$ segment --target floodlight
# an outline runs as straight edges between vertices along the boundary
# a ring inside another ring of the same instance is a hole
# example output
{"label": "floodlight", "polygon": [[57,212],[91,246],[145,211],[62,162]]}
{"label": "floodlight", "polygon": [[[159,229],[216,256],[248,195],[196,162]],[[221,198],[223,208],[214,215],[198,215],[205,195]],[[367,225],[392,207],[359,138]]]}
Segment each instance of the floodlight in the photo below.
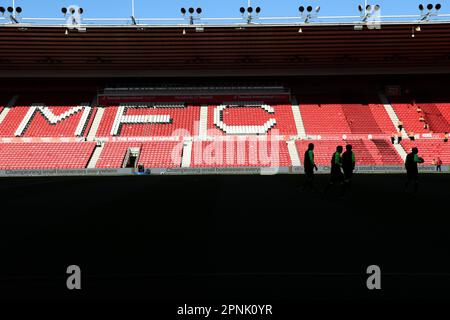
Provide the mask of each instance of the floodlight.
{"label": "floodlight", "polygon": [[65,16],[67,13],[67,8],[65,7],[64,6],[61,10],[61,11]]}
{"label": "floodlight", "polygon": [[84,11],[83,8],[79,8],[78,11],[80,15],[83,14]]}
{"label": "floodlight", "polygon": [[424,10],[424,8],[423,4],[420,4],[419,6],[419,10],[422,11]]}
{"label": "floodlight", "polygon": [[441,3],[440,5],[439,3],[435,5],[436,12],[437,11],[441,9]]}
{"label": "floodlight", "polygon": [[201,14],[202,13],[202,9],[201,8],[197,8],[196,10],[197,14]]}
{"label": "floodlight", "polygon": [[5,9],[4,7],[0,7],[0,11],[3,15],[4,14],[6,10]]}
{"label": "floodlight", "polygon": [[432,10],[433,9],[433,5],[432,4],[428,4],[427,7],[428,10]]}
{"label": "floodlight", "polygon": [[379,11],[380,9],[380,5],[375,5],[374,7],[374,11]]}
{"label": "floodlight", "polygon": [[253,8],[252,7],[248,7],[247,9],[248,13],[252,13],[253,12]]}
{"label": "floodlight", "polygon": [[245,13],[245,9],[246,8],[242,7],[240,9],[241,14],[244,14]]}
{"label": "floodlight", "polygon": [[193,14],[195,10],[193,9],[195,8],[190,7],[189,9],[189,13],[192,14]]}
{"label": "floodlight", "polygon": [[371,5],[367,5],[366,7],[366,11],[371,11]]}
{"label": "floodlight", "polygon": [[186,14],[186,10],[183,6],[183,8],[181,8],[181,12],[184,16]]}
{"label": "floodlight", "polygon": [[12,7],[8,7],[7,10],[9,13],[13,13],[14,9]]}
{"label": "floodlight", "polygon": [[16,11],[19,15],[22,11],[22,8],[20,7],[16,7]]}
{"label": "floodlight", "polygon": [[302,14],[305,10],[306,9],[302,6],[301,7],[300,5],[299,10]]}
{"label": "floodlight", "polygon": [[363,8],[362,5],[358,5],[358,10],[361,12],[363,12]]}
{"label": "floodlight", "polygon": [[258,15],[261,11],[261,8],[260,7],[256,7],[256,9],[255,10]]}
{"label": "floodlight", "polygon": [[75,14],[75,10],[72,6],[69,10],[69,11],[72,15]]}
{"label": "floodlight", "polygon": [[318,13],[320,10],[321,9],[320,6],[318,6],[315,8],[315,12]]}
{"label": "floodlight", "polygon": [[312,6],[308,6],[307,8],[307,12],[311,12],[313,10]]}

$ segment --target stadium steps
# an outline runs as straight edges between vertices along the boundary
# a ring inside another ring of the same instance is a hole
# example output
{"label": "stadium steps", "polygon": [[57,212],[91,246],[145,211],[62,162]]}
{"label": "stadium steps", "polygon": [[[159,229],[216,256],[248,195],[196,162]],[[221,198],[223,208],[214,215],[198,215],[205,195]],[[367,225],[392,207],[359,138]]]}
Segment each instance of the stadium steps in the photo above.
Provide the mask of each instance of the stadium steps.
{"label": "stadium steps", "polygon": [[96,165],[99,159],[105,145],[105,144],[102,143],[101,145],[97,145],[88,164],[87,168],[96,168]]}
{"label": "stadium steps", "polygon": [[18,95],[14,95],[5,107],[0,113],[0,123],[2,123],[4,119],[5,119],[9,112],[11,107],[15,104],[18,98]]}
{"label": "stadium steps", "polygon": [[22,135],[34,114],[39,106],[42,106],[42,104],[32,104],[30,108],[28,110],[26,114],[21,122],[18,127],[14,135],[17,137],[19,137]]}
{"label": "stadium steps", "polygon": [[395,149],[398,153],[403,161],[407,160],[406,159],[407,153],[401,144],[395,144],[393,145]]}
{"label": "stadium steps", "polygon": [[84,129],[87,124],[89,116],[91,112],[91,108],[89,104],[85,104],[81,106],[83,107],[83,112],[81,118],[77,127],[75,131],[75,135],[78,136],[82,136],[83,132]]}
{"label": "stadium steps", "polygon": [[87,136],[88,139],[93,139],[96,135],[101,121],[105,110],[105,108],[99,107],[98,109],[97,107],[97,112],[95,116],[94,120]]}
{"label": "stadium steps", "polygon": [[[394,109],[387,98],[383,93],[379,93],[379,97],[388,115],[397,131],[399,131],[398,128],[399,119]],[[407,138],[408,137],[404,127],[401,132],[403,138]]]}
{"label": "stadium steps", "polygon": [[208,106],[201,106],[200,109],[200,113],[199,130],[198,130],[200,138],[201,137],[205,137],[207,134],[207,130],[208,122],[207,124],[208,116]]}
{"label": "stadium steps", "polygon": [[295,98],[293,98],[293,102],[295,102],[291,105],[292,109],[293,117],[294,119],[297,132],[297,136],[302,137],[302,138],[306,137],[306,133],[304,125],[301,114],[300,108]]}
{"label": "stadium steps", "polygon": [[184,143],[182,155],[182,158],[181,167],[183,167],[187,168],[191,166],[191,162],[192,154],[193,143],[192,140],[185,140]]}
{"label": "stadium steps", "polygon": [[290,141],[286,141],[289,154],[291,160],[292,166],[301,166],[301,162],[297,148],[295,142],[295,140],[288,140]]}

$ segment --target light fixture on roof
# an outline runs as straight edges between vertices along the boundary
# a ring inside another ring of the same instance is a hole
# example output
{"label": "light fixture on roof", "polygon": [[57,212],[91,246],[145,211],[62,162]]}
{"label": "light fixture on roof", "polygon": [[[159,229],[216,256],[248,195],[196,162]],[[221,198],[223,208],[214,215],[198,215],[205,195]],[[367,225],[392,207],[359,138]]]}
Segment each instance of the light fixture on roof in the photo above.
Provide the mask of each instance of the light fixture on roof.
{"label": "light fixture on roof", "polygon": [[302,33],[303,31],[301,27],[300,27],[298,31],[298,33]]}
{"label": "light fixture on roof", "polygon": [[[380,19],[380,14],[381,6],[378,4],[373,5],[371,4],[362,5],[360,4],[357,8],[360,13],[361,21],[362,22],[366,24],[368,29],[379,29],[381,28]],[[362,30],[363,26],[363,25],[358,26],[355,30]]]}
{"label": "light fixture on roof", "polygon": [[301,5],[298,9],[302,18],[304,23],[308,23],[312,18],[316,18],[318,13],[320,10],[321,9],[319,5],[315,8],[314,8],[311,6],[310,5],[306,7]]}
{"label": "light fixture on roof", "polygon": [[10,7],[4,8],[6,7],[0,7],[0,13],[3,15],[7,14],[10,19],[12,23],[19,23],[18,18],[17,16],[21,14],[23,10],[22,9],[21,7]]}
{"label": "light fixture on roof", "polygon": [[[442,7],[440,3],[434,4],[434,5],[430,3],[425,6],[424,4],[419,4],[418,8],[419,8],[420,13],[421,17],[420,20],[424,21],[428,21],[432,16],[437,16],[438,14],[438,12]],[[434,8],[434,12],[433,10]]]}
{"label": "light fixture on roof", "polygon": [[[188,16],[189,22],[189,24],[192,25],[194,24],[194,20],[200,20],[200,16],[202,12],[202,8],[198,7],[199,8],[195,8],[191,7],[187,9],[183,7],[182,9],[181,7],[181,12],[184,18],[188,12],[189,14],[189,18]],[[194,13],[197,13],[197,17],[194,17]]]}
{"label": "light fixture on roof", "polygon": [[250,6],[246,8],[244,7],[240,7],[240,12],[245,20],[246,20],[247,24],[251,24],[254,18],[253,13],[254,11],[257,16],[261,13],[261,8],[259,7],[254,8]]}
{"label": "light fixture on roof", "polygon": [[364,6],[362,5],[358,5],[358,11],[359,11],[361,16],[361,20],[364,22],[368,21],[368,20],[378,14],[381,8],[381,6],[377,4],[374,5],[368,4]]}
{"label": "light fixture on roof", "polygon": [[84,12],[83,8],[80,7],[75,5],[70,5],[72,6],[61,8],[61,11],[64,16],[67,16],[67,19],[66,24],[68,29],[75,29],[79,31],[80,32],[85,32],[87,28],[81,27],[82,19],[82,17],[81,17]]}

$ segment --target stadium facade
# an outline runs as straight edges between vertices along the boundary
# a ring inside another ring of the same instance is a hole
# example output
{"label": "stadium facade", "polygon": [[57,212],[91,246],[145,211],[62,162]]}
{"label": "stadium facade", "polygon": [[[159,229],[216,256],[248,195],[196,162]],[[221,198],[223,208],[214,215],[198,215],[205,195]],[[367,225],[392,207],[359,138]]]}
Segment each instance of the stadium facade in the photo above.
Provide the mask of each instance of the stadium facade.
{"label": "stadium facade", "polygon": [[44,172],[59,174],[73,170],[74,174],[133,173],[140,164],[151,173],[204,173],[301,172],[303,154],[308,143],[315,142],[317,162],[325,173],[332,153],[337,145],[352,144],[357,155],[359,170],[369,172],[401,172],[405,156],[413,146],[418,146],[425,160],[424,170],[432,170],[437,158],[450,165],[450,144],[445,141],[450,129],[450,97],[446,90],[450,68],[450,23],[440,21],[423,23],[413,22],[384,23],[381,28],[357,28],[355,23],[296,25],[257,24],[204,26],[186,25],[160,26],[89,26],[81,31],[58,25],[6,24],[0,26],[0,112],[0,170],[8,175]]}

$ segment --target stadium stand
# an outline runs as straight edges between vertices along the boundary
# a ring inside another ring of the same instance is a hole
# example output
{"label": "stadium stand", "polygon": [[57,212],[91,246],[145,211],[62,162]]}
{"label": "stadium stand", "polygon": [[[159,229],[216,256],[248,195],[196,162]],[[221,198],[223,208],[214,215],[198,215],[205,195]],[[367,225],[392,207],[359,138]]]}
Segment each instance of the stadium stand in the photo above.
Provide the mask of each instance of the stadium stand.
{"label": "stadium stand", "polygon": [[429,125],[430,131],[435,132],[450,132],[450,126],[449,121],[450,119],[449,104],[430,104],[420,104],[421,108],[423,111],[425,120]]}
{"label": "stadium stand", "polygon": [[131,148],[135,148],[139,150],[139,156],[137,159],[136,163],[142,164],[148,168],[164,168],[181,167],[182,143],[175,141],[152,141],[150,142],[114,142],[106,143],[104,148],[97,162],[96,167],[99,168],[119,168],[123,167],[127,151]]}
{"label": "stadium stand", "polygon": [[395,127],[390,120],[388,115],[382,105],[374,104],[367,105],[357,104],[306,104],[300,106],[302,116],[306,132],[309,134],[338,134],[351,133],[360,134],[365,133],[369,134],[388,133],[395,131]]}
{"label": "stadium stand", "polygon": [[325,134],[350,133],[351,129],[343,112],[341,105],[337,104],[329,104],[325,105],[317,104],[310,104],[304,105],[300,104],[300,109],[306,133],[309,134]]}
{"label": "stadium stand", "polygon": [[67,169],[86,168],[96,144],[91,142],[52,143],[47,143],[42,142],[38,143],[0,143],[0,169],[4,170],[19,169]]}
{"label": "stadium stand", "polygon": [[[221,106],[208,106],[208,130],[217,129],[217,135],[226,135],[223,126],[218,125],[218,120],[221,120],[227,126],[240,126],[241,128],[237,128],[238,132],[245,134],[245,128],[242,128],[244,126],[248,128],[250,126],[266,126],[263,131],[268,134],[272,134],[272,131],[276,129],[278,134],[283,135],[297,135],[297,132],[292,112],[291,105],[274,105],[269,107],[271,108],[266,110],[256,103],[253,105],[231,105],[222,110]],[[216,118],[214,114],[221,110],[222,118]]]}
{"label": "stadium stand", "polygon": [[438,157],[442,160],[444,164],[450,164],[450,143],[446,143],[441,140],[429,140],[425,139],[423,140],[417,140],[415,141],[405,140],[401,143],[405,150],[409,153],[413,147],[417,147],[419,151],[419,155],[425,160],[425,164],[429,165],[433,165],[433,159],[437,159]]}
{"label": "stadium stand", "polygon": [[[123,111],[123,115],[127,118],[122,118],[122,122],[129,121],[129,123],[124,123],[118,124],[118,128],[114,128],[116,118],[120,116],[121,107],[110,107],[106,108],[97,132],[97,137],[105,137],[117,135],[124,136],[172,136],[178,129],[178,135],[194,135],[196,132],[195,125],[198,124],[200,113],[200,108],[196,106],[169,106],[163,107],[158,105],[158,107],[152,106],[144,106],[126,107]],[[151,119],[147,116],[160,116],[160,119],[155,118]],[[151,121],[155,123],[147,123]],[[116,129],[114,133],[111,131]],[[182,131],[187,131],[183,134]]]}
{"label": "stadium stand", "polygon": [[207,141],[195,141],[192,151],[191,167],[268,167],[291,166],[291,161],[285,141],[274,141],[263,139],[254,139],[238,138],[225,141],[221,140]]}
{"label": "stadium stand", "polygon": [[[383,106],[375,101],[368,103],[353,103],[299,104],[298,120],[304,127],[306,134],[298,135],[294,109],[290,104],[268,105],[258,102],[202,106],[177,103],[162,103],[128,104],[101,108],[83,101],[92,101],[94,97],[82,94],[67,98],[62,94],[50,94],[41,99],[39,94],[24,94],[3,114],[4,118],[0,125],[0,135],[3,139],[0,169],[64,168],[119,168],[127,165],[125,160],[131,148],[139,153],[132,165],[142,164],[147,168],[202,167],[290,166],[298,162],[296,151],[302,164],[308,142],[314,142],[316,146],[316,163],[326,167],[337,145],[353,144],[359,165],[402,165],[401,146],[393,146],[389,138],[397,129]],[[421,111],[416,110],[416,105],[395,103],[393,108],[407,130],[420,134],[443,133],[449,131],[450,103],[420,103]],[[425,140],[403,141],[401,145],[407,151],[416,144],[429,163],[433,157],[440,157],[446,163],[450,162],[448,145],[432,136]],[[183,144],[183,137],[192,136],[195,141]],[[424,117],[430,128],[424,130],[420,115]],[[103,140],[103,147],[95,149],[97,139]],[[120,137],[133,139],[128,141],[112,140]],[[275,137],[275,143],[267,142],[267,137]],[[84,138],[87,142],[76,142],[75,138]],[[261,139],[258,144],[254,140],[255,136]],[[96,128],[92,130],[97,113]],[[95,148],[93,162],[89,162]],[[291,139],[292,146],[286,144]],[[0,108],[2,114],[4,102]]]}
{"label": "stadium stand", "polygon": [[11,106],[8,113],[0,124],[0,136],[7,137],[68,137],[83,136],[87,130],[90,122],[93,111],[88,101],[93,97],[85,94],[75,95],[71,94],[66,96],[62,94],[58,95],[47,94],[43,93],[42,95],[20,95],[14,106]]}
{"label": "stadium stand", "polygon": [[411,103],[407,104],[403,103],[403,104],[394,103],[392,105],[400,121],[402,121],[405,129],[408,133],[412,132],[417,133],[429,133],[430,129],[424,128],[424,122],[420,121],[421,116],[425,117],[423,110],[420,112],[417,111],[417,106],[413,106]]}
{"label": "stadium stand", "polygon": [[357,140],[337,141],[329,140],[300,140],[296,141],[297,149],[302,162],[304,161],[303,157],[309,143],[315,143],[315,160],[318,165],[329,165],[331,160],[331,156],[335,151],[338,145],[345,147],[346,144],[351,144],[356,155],[357,165],[398,165],[402,163],[401,158],[388,140],[365,140],[359,139]]}

